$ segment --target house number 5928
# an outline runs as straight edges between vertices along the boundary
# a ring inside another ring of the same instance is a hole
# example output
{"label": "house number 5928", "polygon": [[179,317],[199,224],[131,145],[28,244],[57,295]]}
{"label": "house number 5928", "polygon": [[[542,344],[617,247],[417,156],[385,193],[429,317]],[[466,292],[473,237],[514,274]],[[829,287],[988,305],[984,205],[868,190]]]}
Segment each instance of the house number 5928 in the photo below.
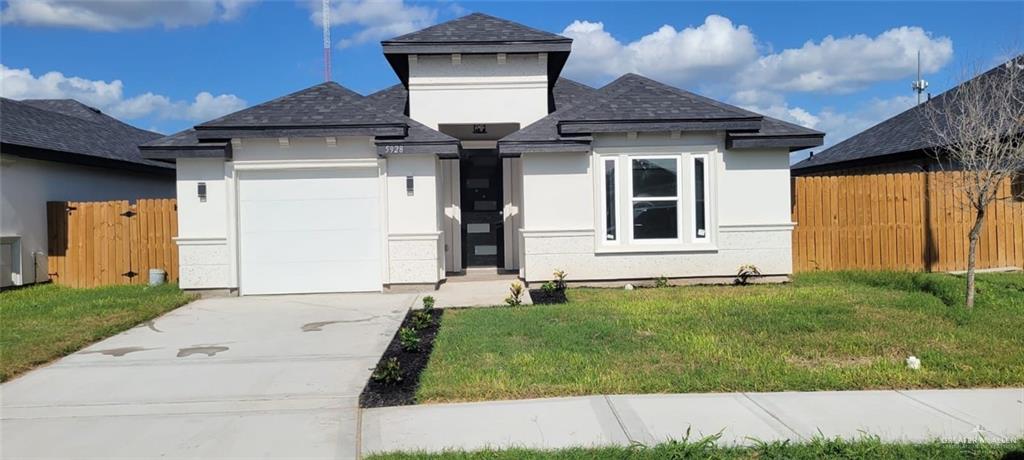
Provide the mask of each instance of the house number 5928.
{"label": "house number 5928", "polygon": [[385,147],[384,145],[385,154],[399,154],[403,153],[404,147],[405,146],[397,145],[386,145]]}

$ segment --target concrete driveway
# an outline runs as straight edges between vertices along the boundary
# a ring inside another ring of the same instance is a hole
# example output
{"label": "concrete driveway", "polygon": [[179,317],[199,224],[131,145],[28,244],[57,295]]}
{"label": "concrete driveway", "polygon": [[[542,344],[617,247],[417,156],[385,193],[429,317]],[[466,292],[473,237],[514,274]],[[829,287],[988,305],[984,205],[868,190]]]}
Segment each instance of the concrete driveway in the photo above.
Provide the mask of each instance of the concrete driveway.
{"label": "concrete driveway", "polygon": [[5,458],[40,457],[71,458],[96,457],[285,457],[354,458],[357,454],[357,399],[367,378],[398,327],[406,309],[414,303],[416,294],[346,294],[203,299],[1,385],[2,411],[0,415],[0,453]]}

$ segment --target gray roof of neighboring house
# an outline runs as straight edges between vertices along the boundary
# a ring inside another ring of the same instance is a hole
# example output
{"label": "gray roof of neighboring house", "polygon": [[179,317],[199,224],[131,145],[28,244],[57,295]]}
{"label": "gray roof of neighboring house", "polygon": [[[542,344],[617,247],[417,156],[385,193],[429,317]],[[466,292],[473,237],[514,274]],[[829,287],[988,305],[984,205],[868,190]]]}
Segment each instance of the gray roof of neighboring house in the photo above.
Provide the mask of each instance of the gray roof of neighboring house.
{"label": "gray roof of neighboring house", "polygon": [[252,137],[286,137],[291,136],[310,137],[356,135],[374,136],[381,154],[404,153],[432,153],[444,156],[458,155],[458,140],[412,120],[391,104],[395,103],[404,104],[404,94],[400,95],[403,102],[398,102],[397,95],[383,95],[363,96],[334,82],[325,82],[216,119],[141,146],[147,157],[165,159],[197,157],[231,157],[230,139]]}
{"label": "gray roof of neighboring house", "polygon": [[47,160],[152,171],[173,169],[173,165],[143,158],[138,150],[137,145],[161,138],[161,134],[136,128],[104,114],[98,110],[72,100],[35,100],[17,101],[0,97],[0,136],[6,153]]}
{"label": "gray roof of neighboring house", "polygon": [[474,13],[387,40],[381,41],[385,48],[396,45],[492,44],[559,43],[570,44],[572,40],[563,36],[529,27],[515,22],[481,13]]}
{"label": "gray roof of neighboring house", "polygon": [[[947,105],[955,103],[958,85],[927,101],[879,123],[815,155],[792,166],[793,172],[809,172],[842,168],[866,163],[882,161],[887,157],[893,159],[916,155],[923,155],[925,150],[937,147],[934,137],[928,134],[932,129],[926,115],[928,110],[944,111]],[[1002,64],[974,78],[991,78],[1003,75]],[[1022,63],[1023,55],[1013,59]],[[1024,100],[1023,93],[1019,100]]]}
{"label": "gray roof of neighboring house", "polygon": [[555,111],[544,118],[500,140],[499,147],[504,153],[515,154],[531,151],[559,151],[564,148],[580,149],[589,144],[591,134],[602,132],[635,132],[724,130],[737,137],[728,139],[734,148],[785,147],[792,149],[805,148],[822,144],[823,133],[773,119],[658,82],[635,74],[628,74],[578,99],[582,102]]}

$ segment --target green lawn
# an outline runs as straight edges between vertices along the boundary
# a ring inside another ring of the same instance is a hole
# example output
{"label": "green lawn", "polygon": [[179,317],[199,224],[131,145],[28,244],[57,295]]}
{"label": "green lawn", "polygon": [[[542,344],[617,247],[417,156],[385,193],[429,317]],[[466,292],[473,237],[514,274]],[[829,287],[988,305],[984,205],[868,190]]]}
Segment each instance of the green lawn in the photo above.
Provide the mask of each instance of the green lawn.
{"label": "green lawn", "polygon": [[149,286],[115,286],[87,289],[66,288],[49,283],[0,293],[0,381],[4,381],[33,367],[71,353],[92,343],[120,332],[151,319],[190,301],[194,297],[179,290],[176,285]]}
{"label": "green lawn", "polygon": [[[975,387],[1024,386],[1024,274],[980,274],[977,307],[969,313],[958,306],[963,297],[961,278],[940,274],[878,273],[807,273],[784,285],[677,287],[628,291],[617,289],[573,289],[568,292],[570,303],[558,306],[447,310],[427,369],[422,376],[416,399],[421,402],[448,402],[596,394]],[[908,354],[922,359],[922,370],[908,370],[903,363]]]}
{"label": "green lawn", "polygon": [[652,447],[637,446],[631,447],[583,448],[549,451],[518,449],[465,452],[456,451],[436,454],[414,453],[397,453],[369,456],[367,460],[637,460],[688,459],[755,460],[780,459],[795,460],[844,459],[969,459],[973,460],[1015,458],[1014,455],[1024,455],[1024,439],[1009,443],[995,444],[972,442],[957,443],[947,442],[935,442],[916,444],[883,443],[875,439],[851,441],[817,439],[807,443],[796,444],[785,442],[762,443],[752,447],[716,447],[713,437],[695,441],[670,442]]}

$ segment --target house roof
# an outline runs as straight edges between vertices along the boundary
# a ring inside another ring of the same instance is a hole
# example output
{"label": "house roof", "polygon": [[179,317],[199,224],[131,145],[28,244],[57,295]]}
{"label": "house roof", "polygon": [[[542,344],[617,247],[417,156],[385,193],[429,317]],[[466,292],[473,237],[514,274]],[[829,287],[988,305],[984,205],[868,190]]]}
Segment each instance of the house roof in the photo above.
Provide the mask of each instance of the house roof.
{"label": "house roof", "polygon": [[500,140],[499,147],[503,153],[515,154],[530,151],[560,151],[565,148],[578,148],[589,143],[591,134],[605,132],[700,131],[724,130],[742,140],[731,148],[784,147],[792,149],[805,148],[821,144],[824,133],[780,121],[683,90],[634,74],[627,74],[599,89],[578,98],[580,102],[557,110],[546,117]]}
{"label": "house roof", "polygon": [[363,96],[334,82],[325,82],[219,118],[140,146],[146,157],[164,159],[199,157],[230,157],[232,153],[229,140],[233,138],[271,137],[327,137],[351,135],[371,136],[375,138],[379,153],[432,153],[444,156],[458,155],[458,140],[432,129],[409,118],[395,104],[404,104],[404,94],[379,92],[371,97]]}
{"label": "house roof", "polygon": [[173,165],[143,158],[138,150],[137,145],[160,138],[161,134],[136,128],[107,115],[96,109],[72,100],[34,100],[18,101],[0,97],[0,133],[5,153],[53,161],[150,171],[167,171],[173,169]]}
{"label": "house roof", "polygon": [[[879,123],[819,153],[792,166],[794,172],[809,172],[842,168],[859,164],[884,161],[889,158],[905,157],[915,153],[921,154],[928,149],[939,147],[934,137],[927,135],[931,130],[927,116],[928,110],[945,111],[945,107],[955,103],[959,85],[923,103]],[[1000,65],[976,77],[971,81],[983,78],[998,78],[1004,75],[1004,65]],[[1013,59],[1022,63],[1023,55]],[[1024,93],[1018,100],[1024,101]]]}
{"label": "house roof", "polygon": [[381,42],[385,57],[402,82],[407,84],[409,75],[408,55],[417,54],[484,54],[507,53],[545,53],[547,57],[547,67],[548,81],[552,83],[557,80],[571,50],[572,39],[504,19],[480,13],[474,13]]}
{"label": "house roof", "polygon": [[334,82],[325,82],[221,117],[195,126],[200,139],[247,137],[265,137],[273,132],[308,129],[322,130],[328,128],[359,130],[359,134],[377,134],[383,132],[397,136],[396,129],[404,130],[403,121],[396,114],[380,110],[367,103],[365,97]]}
{"label": "house roof", "polygon": [[391,47],[433,45],[493,45],[497,44],[508,45],[546,44],[571,44],[571,39],[563,36],[529,27],[519,23],[481,13],[474,13],[387,40],[381,42],[385,48]]}
{"label": "house roof", "polygon": [[566,108],[587,101],[597,90],[594,88],[579,82],[563,77],[557,79],[553,89],[553,94],[556,110]]}

